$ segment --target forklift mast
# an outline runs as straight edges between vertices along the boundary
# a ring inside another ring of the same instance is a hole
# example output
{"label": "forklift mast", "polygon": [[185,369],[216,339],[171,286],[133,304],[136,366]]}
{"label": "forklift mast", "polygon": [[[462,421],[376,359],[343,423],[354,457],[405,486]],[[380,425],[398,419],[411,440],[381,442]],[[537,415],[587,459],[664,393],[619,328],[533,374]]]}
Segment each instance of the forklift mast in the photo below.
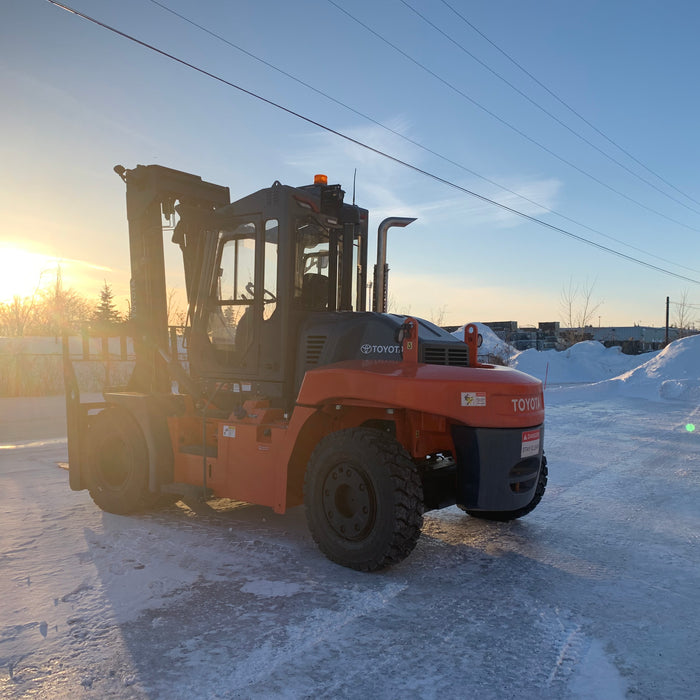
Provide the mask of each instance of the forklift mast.
{"label": "forklift mast", "polygon": [[229,188],[204,181],[198,176],[156,165],[139,165],[130,171],[119,165],[113,169],[127,184],[126,192],[131,271],[131,311],[132,331],[136,348],[137,363],[129,388],[146,393],[166,393],[169,389],[169,380],[160,353],[168,348],[167,296],[163,239],[163,218],[171,219],[175,212],[175,203],[179,202],[207,212],[230,202]]}

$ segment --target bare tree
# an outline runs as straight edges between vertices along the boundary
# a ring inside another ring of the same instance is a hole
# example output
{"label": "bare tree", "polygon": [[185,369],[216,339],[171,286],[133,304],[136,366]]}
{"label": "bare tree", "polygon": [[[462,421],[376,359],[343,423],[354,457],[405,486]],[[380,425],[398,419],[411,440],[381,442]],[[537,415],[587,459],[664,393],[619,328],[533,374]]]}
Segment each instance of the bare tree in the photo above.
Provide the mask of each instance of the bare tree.
{"label": "bare tree", "polygon": [[400,309],[395,296],[389,291],[387,299],[387,312],[400,315],[411,315],[411,305],[402,305]]}
{"label": "bare tree", "polygon": [[56,277],[52,285],[41,291],[37,305],[37,312],[35,321],[32,327],[33,334],[58,336],[66,332],[79,330],[81,325],[88,322],[90,318],[90,305],[84,297],[74,290],[63,286],[62,273],[60,265],[56,272]]}
{"label": "bare tree", "polygon": [[22,297],[15,295],[10,302],[0,304],[0,333],[7,336],[20,337],[24,335],[34,316],[36,299],[35,295],[28,297]]}
{"label": "bare tree", "polygon": [[187,313],[180,302],[179,295],[179,290],[176,288],[170,288],[167,293],[167,312],[168,324],[171,326],[186,326]]}
{"label": "bare tree", "polygon": [[592,325],[592,321],[603,302],[594,300],[595,279],[592,283],[587,278],[583,283],[577,284],[570,278],[568,286],[563,286],[560,298],[560,305],[561,319],[565,327],[566,345],[570,346],[584,339],[585,335],[585,328]]}
{"label": "bare tree", "polygon": [[41,283],[45,275],[43,271],[33,295],[25,297],[15,296],[11,301],[0,305],[0,334],[11,336],[38,335],[57,336],[66,331],[76,331],[91,318],[90,305],[84,297],[74,290],[64,288],[60,265],[56,272],[56,277],[49,287],[42,287]]}
{"label": "bare tree", "polygon": [[40,299],[40,290],[45,271],[41,271],[34,292],[29,296],[22,297],[14,295],[11,302],[0,304],[0,333],[5,335],[19,337],[31,332],[39,311]]}
{"label": "bare tree", "polygon": [[437,326],[442,327],[444,323],[447,311],[447,306],[448,305],[444,304],[435,310],[431,308],[429,317],[428,321],[429,320]]}
{"label": "bare tree", "polygon": [[678,302],[672,302],[675,308],[672,323],[678,330],[678,337],[684,337],[688,334],[688,330],[695,325],[696,321],[694,306],[688,301],[689,292],[685,288],[681,293]]}

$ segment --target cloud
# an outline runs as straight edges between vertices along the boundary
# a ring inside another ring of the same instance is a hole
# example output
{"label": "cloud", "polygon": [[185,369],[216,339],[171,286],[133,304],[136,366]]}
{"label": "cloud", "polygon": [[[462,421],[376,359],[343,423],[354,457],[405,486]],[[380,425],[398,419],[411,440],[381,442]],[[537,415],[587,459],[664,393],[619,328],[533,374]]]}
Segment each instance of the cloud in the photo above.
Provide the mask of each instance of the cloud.
{"label": "cloud", "polygon": [[61,266],[65,265],[69,265],[82,268],[104,272],[113,272],[113,268],[92,263],[82,260],[66,258],[54,258],[54,261]]}
{"label": "cloud", "polygon": [[29,72],[0,65],[0,82],[6,89],[9,82],[14,83],[17,89],[30,94],[34,100],[50,107],[52,119],[55,123],[59,123],[64,130],[75,129],[77,124],[82,129],[87,124],[94,128],[98,126],[108,129],[116,134],[121,134],[133,142],[141,143],[151,148],[161,145],[146,134],[130,128],[113,114],[109,114],[98,110],[96,101],[83,100],[75,97],[66,90],[44,81]]}
{"label": "cloud", "polygon": [[[327,132],[314,131],[303,136],[297,141],[302,148],[287,159],[288,164],[305,172],[319,172],[319,168],[324,168],[332,182],[338,182],[341,175],[341,183],[351,199],[353,175],[357,169],[357,201],[361,206],[375,210],[395,210],[406,208],[410,203],[400,192],[409,192],[411,186],[405,182],[410,172],[400,165],[374,152]],[[339,127],[338,131],[356,140],[407,162],[418,161],[418,149],[379,126],[371,125]],[[410,123],[404,118],[394,118],[388,126],[399,133],[410,131]]]}
{"label": "cloud", "polygon": [[[556,206],[557,197],[561,188],[561,182],[555,179],[521,179],[500,180],[510,192],[490,186],[485,190],[479,181],[474,181],[463,184],[464,188],[475,192],[504,206],[532,217],[540,217],[546,214]],[[465,193],[425,203],[421,207],[421,214],[424,220],[437,222],[449,219],[458,221],[470,227],[489,225],[499,228],[509,228],[517,225],[523,221],[523,217],[490,203]]]}

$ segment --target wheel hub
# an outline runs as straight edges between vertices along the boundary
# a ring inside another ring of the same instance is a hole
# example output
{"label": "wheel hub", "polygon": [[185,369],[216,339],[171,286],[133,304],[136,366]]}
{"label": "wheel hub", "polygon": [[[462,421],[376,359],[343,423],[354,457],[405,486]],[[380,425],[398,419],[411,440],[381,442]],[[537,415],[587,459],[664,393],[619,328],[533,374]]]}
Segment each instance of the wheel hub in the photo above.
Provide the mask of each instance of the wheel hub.
{"label": "wheel hub", "polygon": [[102,453],[99,457],[99,470],[104,481],[111,488],[121,488],[127,480],[129,475],[129,471],[128,448],[122,440],[116,438],[107,442]]}
{"label": "wheel hub", "polygon": [[371,485],[363,473],[349,465],[338,465],[329,472],[324,482],[323,491],[323,505],[326,518],[332,529],[343,538],[350,540],[358,540],[364,538],[370,530],[374,522],[376,515],[375,501]]}

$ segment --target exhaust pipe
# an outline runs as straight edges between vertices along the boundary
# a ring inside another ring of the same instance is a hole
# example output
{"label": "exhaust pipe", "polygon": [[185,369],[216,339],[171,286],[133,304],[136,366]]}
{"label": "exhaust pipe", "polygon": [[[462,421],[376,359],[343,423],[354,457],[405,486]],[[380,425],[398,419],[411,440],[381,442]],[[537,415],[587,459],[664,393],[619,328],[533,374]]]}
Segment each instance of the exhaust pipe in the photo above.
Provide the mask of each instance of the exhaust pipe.
{"label": "exhaust pipe", "polygon": [[390,217],[383,220],[378,227],[377,250],[377,260],[374,271],[374,283],[373,310],[377,312],[386,313],[388,300],[388,273],[389,269],[386,262],[387,250],[387,237],[389,228],[394,227],[406,227],[417,219],[416,218],[398,217]]}

